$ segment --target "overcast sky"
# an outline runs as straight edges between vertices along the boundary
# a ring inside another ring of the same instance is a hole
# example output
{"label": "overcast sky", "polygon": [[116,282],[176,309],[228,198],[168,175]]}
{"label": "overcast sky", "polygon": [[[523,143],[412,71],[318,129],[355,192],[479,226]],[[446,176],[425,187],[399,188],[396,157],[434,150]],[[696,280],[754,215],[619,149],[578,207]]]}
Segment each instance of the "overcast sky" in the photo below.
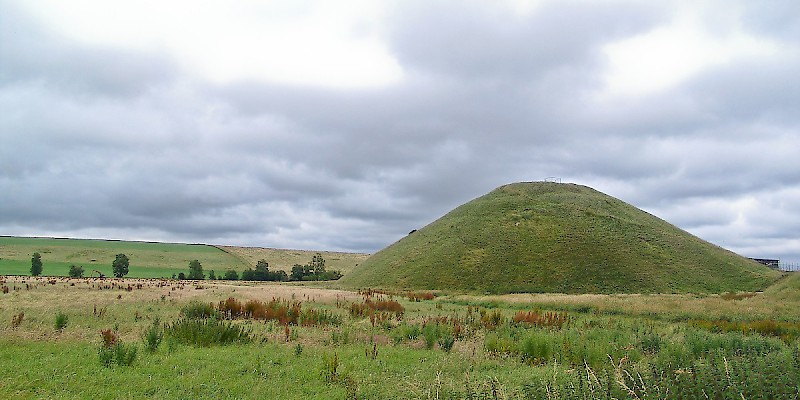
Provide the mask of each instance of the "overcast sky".
{"label": "overcast sky", "polygon": [[0,235],[88,237],[368,252],[380,249],[456,207],[503,184],[554,177],[594,188],[645,210],[711,242],[747,256],[800,262],[800,9],[796,1],[385,1],[117,1],[0,0]]}

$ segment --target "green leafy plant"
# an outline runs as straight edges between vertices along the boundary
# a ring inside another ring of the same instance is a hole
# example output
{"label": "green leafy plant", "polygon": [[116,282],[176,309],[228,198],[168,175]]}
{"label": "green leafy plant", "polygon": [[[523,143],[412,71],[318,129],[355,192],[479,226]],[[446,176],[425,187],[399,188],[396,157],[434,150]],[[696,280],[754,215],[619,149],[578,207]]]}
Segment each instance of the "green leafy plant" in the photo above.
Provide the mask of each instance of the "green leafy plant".
{"label": "green leafy plant", "polygon": [[418,324],[409,324],[403,323],[394,328],[391,333],[393,341],[398,344],[404,341],[409,340],[416,340],[422,332]]}
{"label": "green leafy plant", "polygon": [[85,272],[83,267],[81,266],[71,265],[68,273],[69,277],[75,278],[79,278],[83,277],[84,273]]}
{"label": "green leafy plant", "polygon": [[68,317],[65,313],[61,312],[60,312],[56,315],[54,327],[55,326],[55,331],[63,331],[66,327],[68,323],[69,318]]}
{"label": "green leafy plant", "polygon": [[439,347],[446,352],[450,352],[454,345],[456,339],[454,335],[450,332],[446,332],[440,336],[438,340]]}
{"label": "green leafy plant", "polygon": [[40,253],[36,252],[37,253],[33,253],[31,261],[31,267],[30,271],[32,276],[37,276],[41,275],[43,268],[43,264],[42,262]]}
{"label": "green leafy plant", "polygon": [[341,378],[340,371],[340,362],[339,358],[338,353],[334,353],[332,357],[327,354],[323,354],[322,358],[323,356],[321,371],[320,373],[324,381],[328,383],[334,383],[338,382]]}
{"label": "green leafy plant", "polygon": [[113,275],[118,278],[121,278],[128,274],[129,270],[129,258],[124,254],[117,254],[114,261],[112,263],[112,267]]}
{"label": "green leafy plant", "polygon": [[181,307],[181,315],[186,318],[191,319],[204,319],[218,316],[217,315],[217,311],[211,304],[197,301],[193,301]]}
{"label": "green leafy plant", "polygon": [[145,348],[148,352],[152,353],[156,352],[159,346],[162,341],[164,334],[163,330],[161,326],[159,318],[155,318],[152,323],[142,334],[142,339],[144,343]]}
{"label": "green leafy plant", "polygon": [[427,323],[422,329],[422,335],[427,349],[432,349],[437,342],[440,336],[440,327],[438,323]]}
{"label": "green leafy plant", "polygon": [[178,343],[201,347],[207,347],[215,345],[225,345],[235,343],[246,343],[252,341],[251,333],[246,329],[226,321],[221,321],[214,319],[182,319],[166,326],[163,332],[169,339]]}
{"label": "green leafy plant", "polygon": [[119,339],[117,334],[111,329],[105,329],[100,331],[102,342],[98,353],[101,364],[106,367],[110,367],[114,364],[121,366],[131,366],[136,359],[138,350],[135,345],[124,345]]}

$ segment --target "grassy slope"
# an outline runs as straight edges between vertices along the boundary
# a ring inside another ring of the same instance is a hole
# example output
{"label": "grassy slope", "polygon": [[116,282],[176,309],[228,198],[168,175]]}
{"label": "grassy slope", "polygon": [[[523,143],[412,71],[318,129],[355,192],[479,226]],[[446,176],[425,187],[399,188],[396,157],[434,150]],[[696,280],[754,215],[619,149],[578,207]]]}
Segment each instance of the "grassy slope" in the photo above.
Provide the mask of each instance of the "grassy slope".
{"label": "grassy slope", "polygon": [[87,277],[95,268],[108,276],[112,275],[111,265],[117,254],[125,254],[130,258],[129,277],[151,278],[156,277],[170,277],[173,273],[188,272],[188,262],[195,259],[200,261],[205,271],[214,270],[218,272],[231,268],[242,271],[246,266],[239,259],[213,246],[201,245],[96,240],[70,239],[33,238],[0,237],[0,275],[28,275],[30,271],[31,257],[34,252],[39,252],[42,256],[44,275],[67,275],[70,265],[79,265],[84,267]]}
{"label": "grassy slope", "polygon": [[180,272],[188,273],[188,262],[195,259],[200,261],[206,273],[212,269],[219,275],[230,268],[240,272],[249,266],[253,268],[259,259],[266,259],[273,270],[281,269],[289,271],[294,264],[307,264],[315,254],[320,253],[326,261],[326,267],[330,270],[340,270],[346,274],[369,255],[334,252],[320,252],[300,250],[290,250],[192,244],[160,243],[73,239],[0,237],[0,275],[26,275],[30,273],[31,257],[34,252],[40,252],[44,265],[43,275],[67,275],[69,268],[72,264],[83,266],[88,276],[95,268],[108,276],[112,275],[111,265],[117,254],[126,254],[130,260],[130,271],[128,277],[147,278],[169,277]]}
{"label": "grassy slope", "polygon": [[364,261],[370,255],[366,254],[321,251],[299,250],[248,247],[218,246],[220,248],[240,258],[245,262],[253,266],[261,259],[267,260],[270,265],[270,270],[283,270],[289,272],[294,264],[304,265],[310,262],[313,256],[318,253],[322,255],[326,262],[326,268],[329,270],[338,270],[345,274],[352,270],[355,266]]}
{"label": "grassy slope", "polygon": [[779,273],[702,240],[628,204],[584,186],[552,183],[524,183],[503,186],[488,194],[457,208],[438,220],[373,255],[341,281],[348,287],[390,287],[432,289],[450,289],[500,293],[523,292],[606,293],[632,293],[719,292],[735,290],[761,290],[779,277]]}

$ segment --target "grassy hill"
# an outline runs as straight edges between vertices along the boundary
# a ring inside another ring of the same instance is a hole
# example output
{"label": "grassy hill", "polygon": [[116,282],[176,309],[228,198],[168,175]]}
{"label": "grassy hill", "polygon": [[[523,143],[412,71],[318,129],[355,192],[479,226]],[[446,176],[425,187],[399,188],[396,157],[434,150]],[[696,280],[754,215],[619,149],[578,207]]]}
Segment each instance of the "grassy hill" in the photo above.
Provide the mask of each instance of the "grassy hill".
{"label": "grassy hill", "polygon": [[628,204],[587,187],[571,184],[537,182],[506,185],[457,208],[438,220],[404,238],[370,257],[342,279],[341,284],[350,287],[367,287],[459,290],[498,293],[530,292],[595,293],[667,293],[745,291],[762,290],[782,274],[702,240]]}
{"label": "grassy hill", "polygon": [[[188,262],[196,259],[200,261],[206,273],[213,269],[218,275],[231,268],[240,272],[249,267],[254,267],[257,261],[261,259],[267,260],[273,270],[282,269],[289,271],[293,264],[306,264],[316,252],[307,251],[216,246],[200,244],[189,244],[50,238],[0,237],[0,275],[29,275],[32,255],[35,251],[41,254],[44,266],[43,275],[66,276],[71,264],[83,266],[87,276],[96,269],[108,276],[112,275],[111,265],[117,254],[126,254],[130,260],[130,271],[127,277],[142,278],[170,277],[181,272],[188,273]],[[349,271],[368,255],[330,252],[320,252],[326,260],[326,268]]]}
{"label": "grassy hill", "polygon": [[282,270],[290,272],[293,265],[297,264],[304,265],[308,263],[315,254],[319,253],[326,261],[325,265],[327,270],[338,270],[344,274],[348,273],[359,264],[369,257],[369,254],[303,250],[278,249],[270,248],[251,247],[217,246],[221,249],[239,258],[244,262],[249,265],[255,266],[259,259],[263,259],[269,262],[270,266],[270,270]]}

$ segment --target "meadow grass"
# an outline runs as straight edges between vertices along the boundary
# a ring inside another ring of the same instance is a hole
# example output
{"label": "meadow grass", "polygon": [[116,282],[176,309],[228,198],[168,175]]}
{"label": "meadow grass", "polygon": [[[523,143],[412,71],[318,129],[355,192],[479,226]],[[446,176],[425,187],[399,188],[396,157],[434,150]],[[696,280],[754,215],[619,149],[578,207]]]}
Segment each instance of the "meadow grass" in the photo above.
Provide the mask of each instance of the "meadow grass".
{"label": "meadow grass", "polygon": [[[236,284],[219,282],[192,284],[175,281],[0,277],[0,286],[12,288],[0,297],[0,387],[6,398],[157,398],[482,399],[596,398],[702,398],[704,393],[712,398],[790,398],[800,393],[800,343],[796,337],[779,337],[759,331],[715,331],[720,316],[728,315],[732,321],[751,321],[751,310],[764,310],[791,296],[798,278],[792,277],[775,290],[742,297],[675,295],[625,296],[562,296],[523,298],[518,296],[476,297],[443,293],[430,300],[413,301],[403,292],[365,294],[307,286],[267,283]],[[211,347],[173,339],[165,331],[191,316],[246,332],[248,340]],[[242,310],[272,304],[272,309],[295,305],[298,313],[327,315],[311,326],[285,319],[226,318],[219,308],[233,298]],[[110,331],[126,348],[127,358],[110,362],[102,356],[103,331]],[[390,317],[372,321],[367,310],[363,316],[349,311],[366,303],[401,305],[403,314],[384,312]],[[708,306],[708,314],[692,311],[693,316],[713,323],[707,326],[695,319],[680,319],[680,309],[663,314],[658,302],[692,310]],[[800,323],[793,305],[783,315],[772,315],[787,323]],[[70,321],[62,330],[55,329],[54,321],[60,312]],[[13,325],[19,313],[25,313],[20,323]]]}

